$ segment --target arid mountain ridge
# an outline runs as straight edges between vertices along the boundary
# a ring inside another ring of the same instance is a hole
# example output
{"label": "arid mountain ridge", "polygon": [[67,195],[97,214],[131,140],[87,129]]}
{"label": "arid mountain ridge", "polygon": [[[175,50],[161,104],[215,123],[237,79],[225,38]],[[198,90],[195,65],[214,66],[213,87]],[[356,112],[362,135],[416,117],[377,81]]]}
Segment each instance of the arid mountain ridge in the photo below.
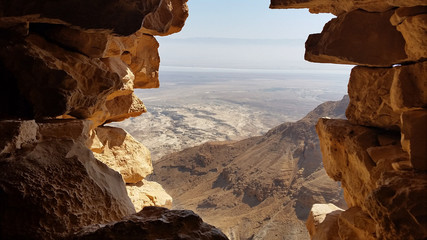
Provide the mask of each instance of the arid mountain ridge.
{"label": "arid mountain ridge", "polygon": [[205,221],[218,227],[231,239],[292,239],[309,239],[308,233],[305,228],[304,223],[313,204],[330,202],[342,207],[346,206],[338,184],[334,182],[328,177],[323,169],[318,139],[314,127],[318,118],[323,117],[343,118],[345,110],[348,104],[348,97],[344,97],[341,101],[323,103],[301,120],[291,123],[284,123],[270,130],[264,135],[236,141],[211,142],[168,155],[164,157],[154,164],[154,173],[151,178],[160,183],[174,199],[174,209],[190,209],[202,216]]}

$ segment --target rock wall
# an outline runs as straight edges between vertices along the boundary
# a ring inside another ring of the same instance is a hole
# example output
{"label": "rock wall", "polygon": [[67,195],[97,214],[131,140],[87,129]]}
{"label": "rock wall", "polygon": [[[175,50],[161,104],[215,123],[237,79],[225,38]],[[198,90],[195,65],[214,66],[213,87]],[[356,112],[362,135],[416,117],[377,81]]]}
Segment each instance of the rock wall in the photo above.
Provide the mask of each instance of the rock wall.
{"label": "rock wall", "polygon": [[[384,1],[374,0],[352,1],[312,0],[271,0],[271,8],[308,8],[312,13],[329,12],[338,16],[325,25],[322,33],[310,35],[307,40],[305,59],[314,62],[358,65],[352,70],[348,86],[350,102],[346,112],[347,120],[320,119],[317,125],[325,169],[330,177],[341,182],[349,209],[344,211],[338,210],[329,211],[329,206],[314,206],[307,223],[312,239],[423,239],[427,238],[427,157],[427,55],[427,2],[420,0],[390,0]],[[319,219],[323,213],[325,217]]]}
{"label": "rock wall", "polygon": [[[125,217],[131,219],[144,217],[155,223],[160,218],[181,219],[176,224],[184,224],[189,227],[171,234],[176,235],[202,234],[212,238],[224,236],[211,226],[205,225],[195,214],[152,208],[138,215],[131,215],[147,206],[171,206],[172,200],[160,185],[143,179],[153,171],[149,150],[121,129],[102,126],[106,123],[140,115],[146,111],[144,104],[134,93],[134,88],[154,88],[159,86],[158,73],[160,59],[157,51],[158,45],[154,35],[164,36],[180,31],[188,15],[187,0],[150,0],[144,1],[128,0],[20,1],[0,0],[0,78],[2,86],[0,90],[0,199],[0,239],[46,239],[73,238],[73,234],[86,226],[104,224],[119,221]],[[146,231],[149,235],[161,234],[163,229],[148,227]]]}

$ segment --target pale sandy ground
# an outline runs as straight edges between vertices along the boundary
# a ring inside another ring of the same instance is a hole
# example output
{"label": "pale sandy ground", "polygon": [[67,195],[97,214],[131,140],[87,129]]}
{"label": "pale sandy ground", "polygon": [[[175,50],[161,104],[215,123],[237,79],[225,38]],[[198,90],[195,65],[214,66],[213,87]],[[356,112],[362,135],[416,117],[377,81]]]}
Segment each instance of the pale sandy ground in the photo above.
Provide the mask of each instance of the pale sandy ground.
{"label": "pale sandy ground", "polygon": [[112,125],[124,128],[151,150],[153,160],[156,161],[166,154],[211,141],[236,140],[263,134],[273,127],[285,122],[296,121],[322,102],[329,100],[338,100],[345,94],[346,90],[345,84],[349,73],[326,73],[276,72],[232,71],[190,71],[167,71],[160,74],[161,89],[137,90],[137,94],[146,105],[148,112],[139,117],[126,120]]}

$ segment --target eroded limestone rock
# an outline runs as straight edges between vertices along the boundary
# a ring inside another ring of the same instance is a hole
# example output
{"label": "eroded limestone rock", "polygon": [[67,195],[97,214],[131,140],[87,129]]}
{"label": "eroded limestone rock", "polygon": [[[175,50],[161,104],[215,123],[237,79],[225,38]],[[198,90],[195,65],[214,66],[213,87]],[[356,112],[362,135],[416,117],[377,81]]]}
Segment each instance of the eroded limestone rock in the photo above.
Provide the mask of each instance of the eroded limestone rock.
{"label": "eroded limestone rock", "polygon": [[427,109],[410,111],[409,111],[402,114],[402,137],[401,141],[403,149],[409,154],[412,165],[414,169],[426,171],[427,169]]}
{"label": "eroded limestone rock", "polygon": [[365,240],[376,240],[376,230],[375,223],[371,217],[366,213],[358,207],[353,207],[341,213],[338,219],[338,232],[340,239]]}
{"label": "eroded limestone rock", "polygon": [[[127,194],[121,175],[94,158],[92,153],[85,145],[83,133],[89,128],[90,121],[72,120],[65,124],[61,122],[47,122],[43,123],[11,121],[1,122],[1,136],[5,134],[4,129],[10,129],[12,123],[17,128],[12,131],[16,137],[12,139],[14,147],[0,154],[0,166],[5,170],[0,172],[0,231],[2,239],[27,239],[31,238],[42,239],[58,239],[87,225],[118,220],[127,215],[133,214],[135,210]],[[28,129],[26,125],[32,125]]]}
{"label": "eroded limestone rock", "polygon": [[169,35],[180,31],[183,26],[185,21],[188,16],[188,9],[186,5],[187,0],[161,0],[159,6],[156,11],[152,12],[144,19],[142,27],[144,33],[147,33],[151,35]]}
{"label": "eroded limestone rock", "polygon": [[158,182],[148,181],[144,179],[144,180],[134,184],[127,184],[126,188],[129,196],[134,205],[137,212],[141,211],[144,207],[149,206],[154,206],[168,208],[172,208],[172,198],[163,188]]}
{"label": "eroded limestone rock", "polygon": [[401,23],[396,27],[398,31],[400,31],[406,43],[405,48],[406,54],[412,58],[410,59],[424,59],[427,55],[427,11],[423,14],[408,17]]}
{"label": "eroded limestone rock", "polygon": [[332,204],[314,204],[311,210],[306,223],[307,228],[312,239],[323,240],[339,240],[338,231],[338,219],[340,215],[344,210],[339,208]]}
{"label": "eroded limestone rock", "polygon": [[354,10],[354,11],[342,14],[328,22],[320,34],[314,34],[310,35],[306,42],[306,46],[305,59],[313,62],[327,63],[354,64],[368,66],[391,66],[395,64],[411,60],[418,60],[417,56],[408,56],[405,50],[405,41],[400,32],[390,22],[390,18],[393,14],[395,10],[379,13],[371,13],[360,10]]}
{"label": "eroded limestone rock", "polygon": [[377,182],[384,171],[393,169],[393,163],[404,162],[409,160],[408,156],[402,149],[398,143],[399,135],[395,136],[396,140],[390,145],[381,146],[379,142],[379,136],[383,135],[383,131],[351,124],[345,120],[338,120],[320,119],[316,127],[317,132],[319,136],[324,166],[328,175],[336,181],[341,181],[343,186],[345,199],[349,207],[358,206],[362,206],[366,198],[377,186]]}
{"label": "eroded limestone rock", "polygon": [[214,240],[228,239],[222,232],[214,227],[203,222],[201,218],[193,212],[189,210],[169,210],[165,208],[155,207],[145,207],[143,210],[120,221],[111,223],[105,226],[95,225],[88,227],[69,239],[79,240],[90,239],[122,239],[125,235],[127,239],[144,239],[148,240],[167,239],[185,239],[189,240],[194,239],[216,239]]}
{"label": "eroded limestone rock", "polygon": [[348,89],[350,100],[346,113],[347,118],[353,123],[368,126],[373,126],[388,129],[399,129],[401,125],[401,121],[400,117],[402,113],[411,109],[418,109],[427,106],[427,82],[424,77],[427,72],[427,62],[423,62],[390,68],[384,68],[356,67],[352,69]]}
{"label": "eroded limestone rock", "polygon": [[141,24],[146,16],[156,10],[159,6],[160,0],[154,0],[140,1],[132,0],[128,1],[116,0],[105,1],[101,0],[87,1],[83,0],[69,1],[56,1],[42,0],[35,3],[23,0],[12,1],[2,0],[0,4],[1,13],[0,14],[1,21],[8,22],[35,22],[55,24],[71,25],[83,29],[87,29],[108,30],[117,34],[124,35],[129,35],[135,32],[141,28]]}
{"label": "eroded limestone rock", "polygon": [[360,9],[370,12],[383,12],[388,10],[394,7],[411,7],[418,6],[427,5],[425,1],[421,0],[360,0],[356,1],[338,0],[271,0],[270,8],[277,9],[286,8],[284,9],[295,8],[307,8],[313,13],[331,13],[337,15],[341,14],[345,12],[349,12],[353,10]]}
{"label": "eroded limestone rock", "polygon": [[92,137],[92,142],[90,147],[96,158],[103,162],[111,168],[121,173],[125,182],[128,183],[136,183],[142,180],[153,171],[151,160],[151,156],[149,150],[121,128],[109,127],[98,127],[93,132]]}
{"label": "eroded limestone rock", "polygon": [[368,197],[363,209],[374,219],[377,224],[376,230],[378,234],[378,239],[425,239],[427,236],[427,224],[426,219],[427,213],[426,209],[427,203],[427,175],[425,172],[405,171],[399,172],[385,172],[378,184],[379,187]]}

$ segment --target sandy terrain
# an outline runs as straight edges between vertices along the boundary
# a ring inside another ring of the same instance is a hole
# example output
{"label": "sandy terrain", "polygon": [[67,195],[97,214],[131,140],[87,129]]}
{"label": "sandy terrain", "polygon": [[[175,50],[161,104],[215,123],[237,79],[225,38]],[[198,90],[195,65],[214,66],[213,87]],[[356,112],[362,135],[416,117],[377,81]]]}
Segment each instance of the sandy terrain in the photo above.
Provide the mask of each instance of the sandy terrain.
{"label": "sandy terrain", "polygon": [[290,122],[298,120],[319,104],[328,100],[338,100],[345,94],[346,90],[345,80],[348,73],[342,72],[317,72],[283,71],[208,69],[170,68],[160,74],[161,85],[160,89],[137,90],[137,94],[144,102],[149,112],[139,117],[112,124],[124,128],[151,150],[153,161],[157,160],[168,153],[174,152],[209,141],[230,140],[236,140],[263,134],[271,128],[285,122]]}

